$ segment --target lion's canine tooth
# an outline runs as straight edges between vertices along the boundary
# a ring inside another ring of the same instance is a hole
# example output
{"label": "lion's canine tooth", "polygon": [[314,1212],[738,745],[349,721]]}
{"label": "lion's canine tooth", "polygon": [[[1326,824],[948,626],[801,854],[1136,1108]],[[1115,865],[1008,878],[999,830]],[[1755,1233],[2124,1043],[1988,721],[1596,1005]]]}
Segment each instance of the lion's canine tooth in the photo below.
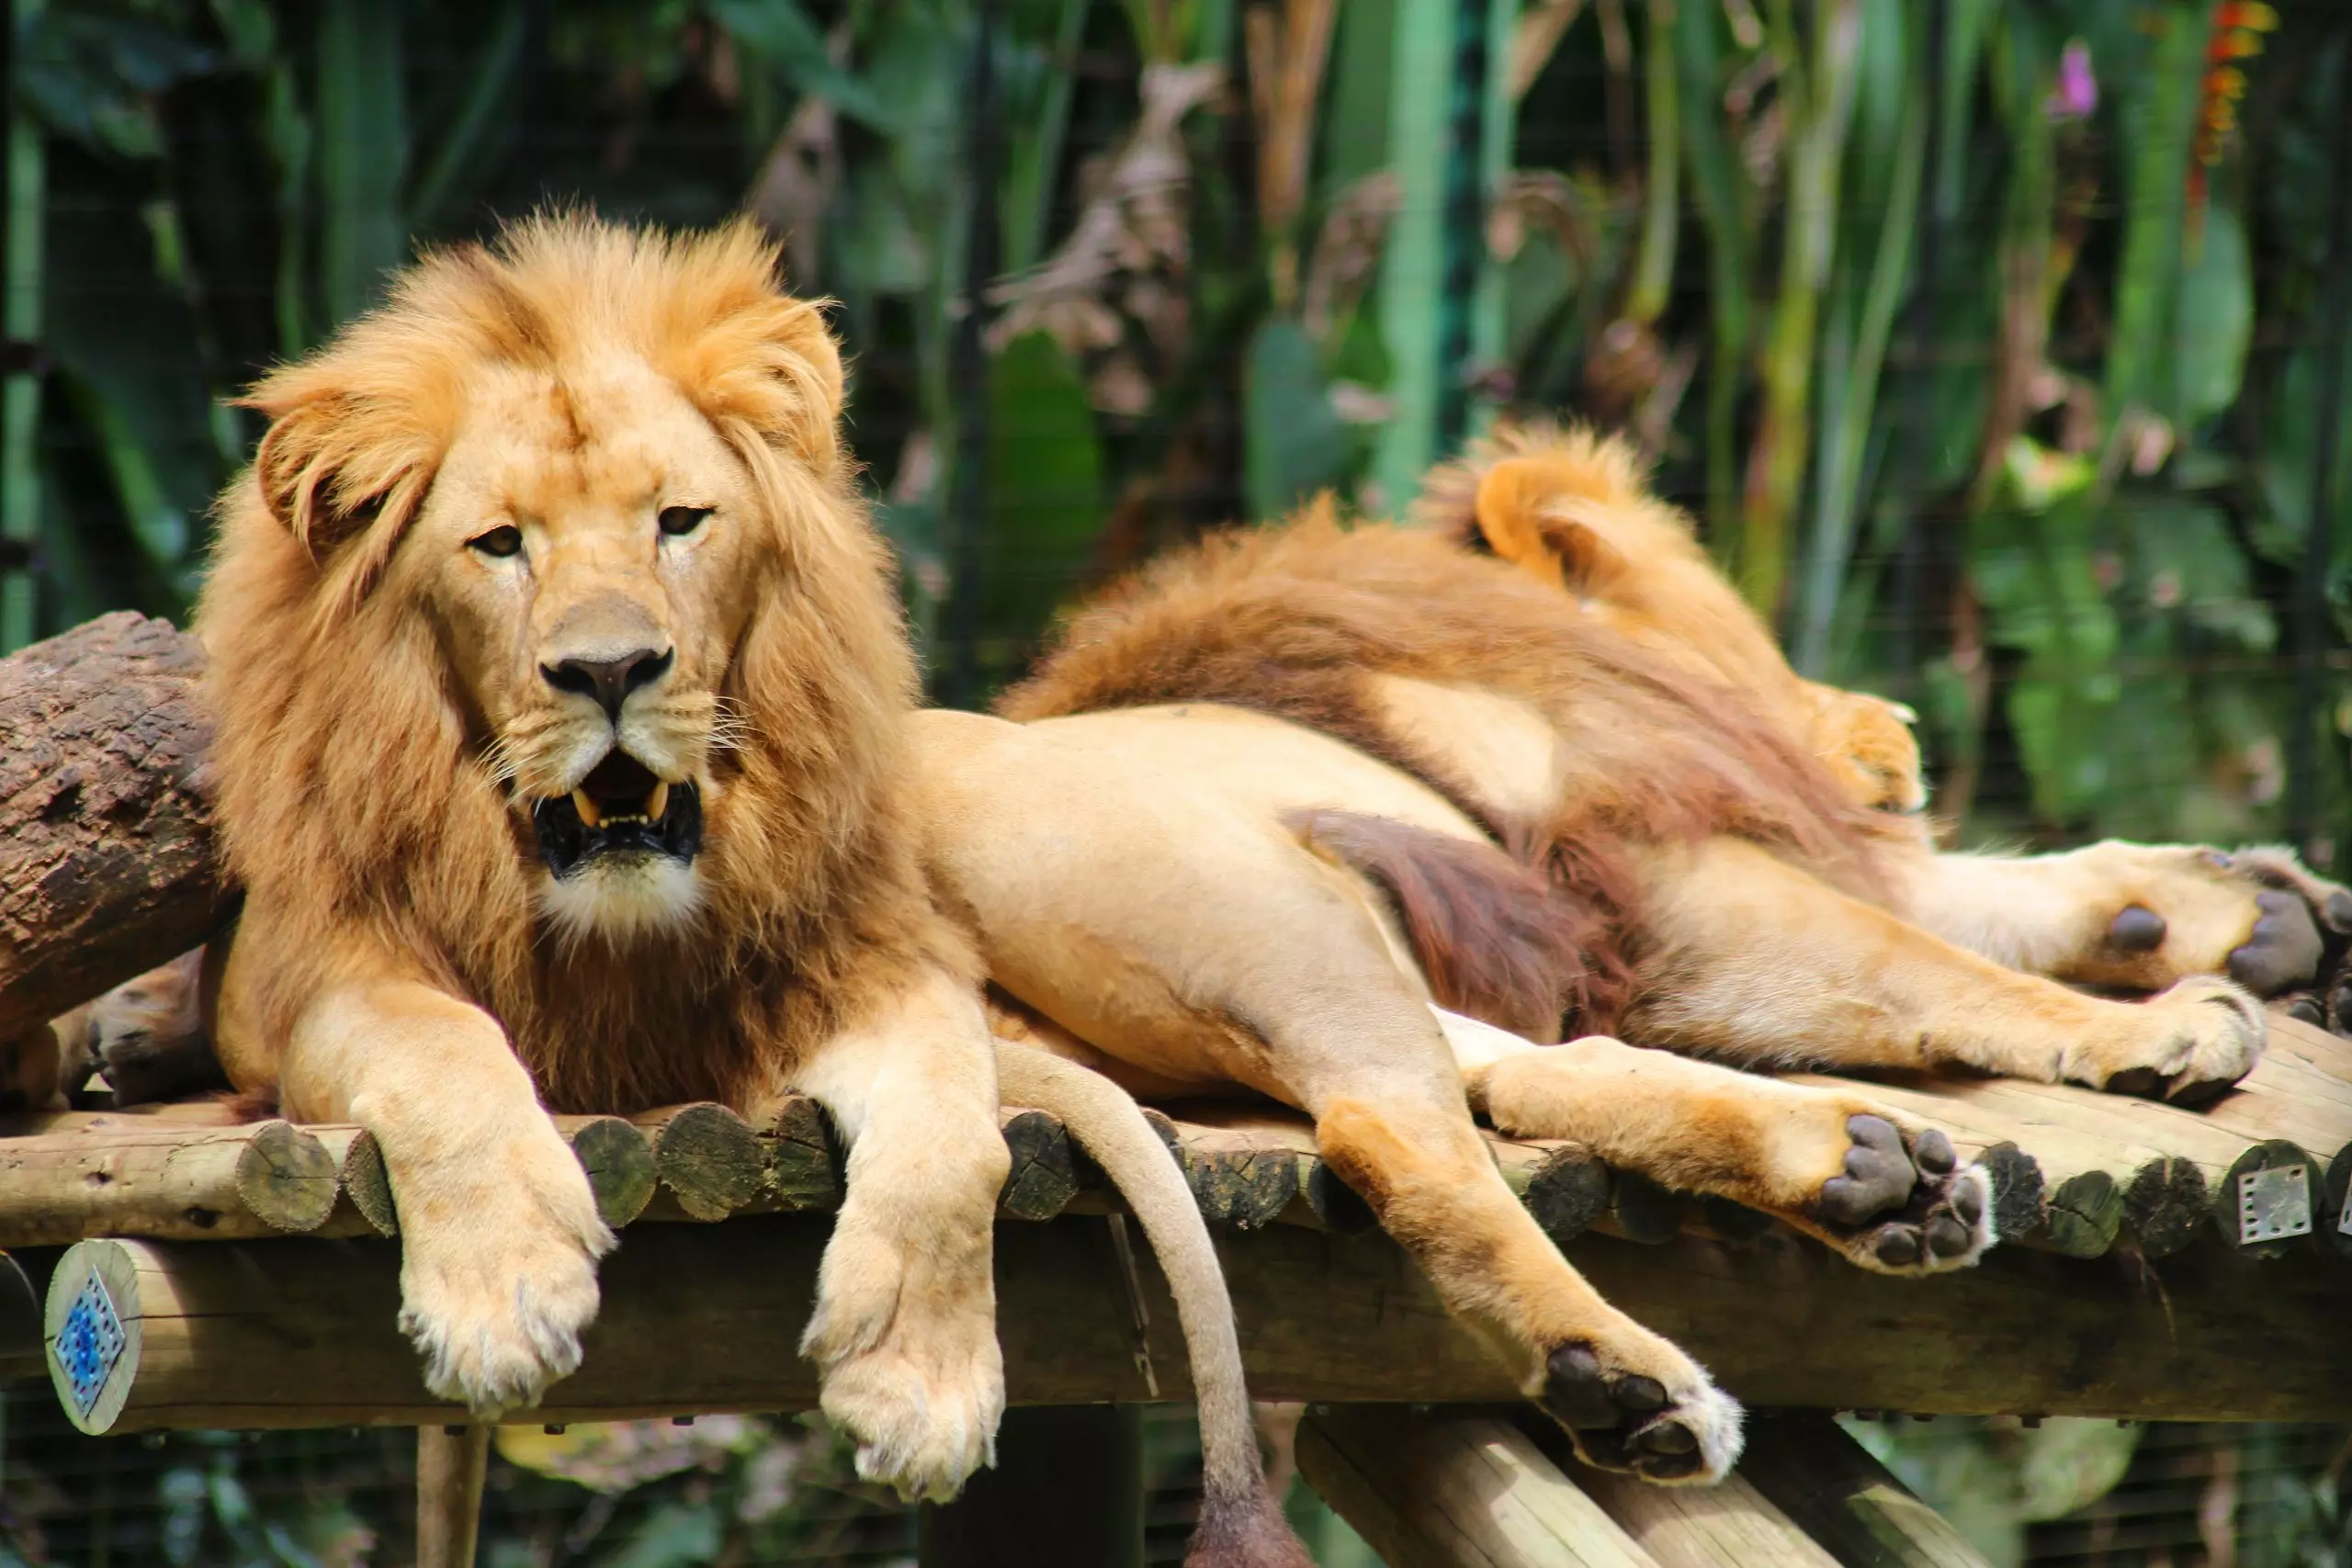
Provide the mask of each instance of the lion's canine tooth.
{"label": "lion's canine tooth", "polygon": [[645,801],[645,814],[648,818],[657,822],[662,818],[665,813],[671,786],[665,780],[657,783]]}
{"label": "lion's canine tooth", "polygon": [[601,827],[603,823],[602,816],[592,798],[584,790],[575,789],[572,793],[572,799],[575,808],[582,822],[587,828],[594,829]]}

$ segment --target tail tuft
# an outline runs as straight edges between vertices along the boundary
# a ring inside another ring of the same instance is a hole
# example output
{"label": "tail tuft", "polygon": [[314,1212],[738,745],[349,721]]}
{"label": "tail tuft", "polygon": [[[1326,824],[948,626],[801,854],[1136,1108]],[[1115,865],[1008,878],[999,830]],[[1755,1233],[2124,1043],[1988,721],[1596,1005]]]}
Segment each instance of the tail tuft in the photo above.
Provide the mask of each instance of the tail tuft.
{"label": "tail tuft", "polygon": [[1184,1568],[1314,1568],[1314,1561],[1261,1482],[1245,1493],[1219,1496],[1214,1490],[1204,1498],[1198,1523],[1184,1559]]}

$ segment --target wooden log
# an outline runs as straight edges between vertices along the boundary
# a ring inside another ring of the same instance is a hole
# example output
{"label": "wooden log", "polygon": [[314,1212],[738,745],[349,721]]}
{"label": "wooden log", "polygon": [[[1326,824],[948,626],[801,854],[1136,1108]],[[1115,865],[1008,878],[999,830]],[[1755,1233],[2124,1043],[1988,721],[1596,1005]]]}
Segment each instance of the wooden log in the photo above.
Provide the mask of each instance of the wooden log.
{"label": "wooden log", "polygon": [[220,908],[209,808],[198,773],[209,730],[193,697],[203,660],[198,643],[165,622],[119,612],[0,660],[0,1043],[28,1038],[59,1014],[205,942]]}
{"label": "wooden log", "polygon": [[1839,1562],[1738,1472],[1713,1487],[1662,1487],[1628,1475],[1600,1471],[1574,1463],[1564,1434],[1557,1436],[1530,1427],[1540,1448],[1565,1470],[1619,1529],[1663,1568],[1840,1568]]}
{"label": "wooden log", "polygon": [[1615,1171],[1612,1181],[1613,1201],[1611,1211],[1619,1233],[1631,1240],[1650,1245],[1660,1244],[1681,1233],[1685,1224],[1684,1196],[1635,1171]]}
{"label": "wooden log", "polygon": [[[617,1117],[557,1115],[551,1118],[588,1176],[601,1219],[617,1230],[642,1214],[656,1188],[655,1159],[651,1145],[634,1123]],[[363,1129],[348,1126],[314,1129],[331,1151],[337,1151],[345,1208],[363,1223],[327,1226],[330,1235],[397,1236],[399,1226],[395,1196],[374,1136]]]}
{"label": "wooden log", "polygon": [[492,1427],[473,1423],[454,1427],[433,1426],[418,1427],[417,1478],[417,1568],[474,1568]]}
{"label": "wooden log", "polygon": [[93,1235],[121,1234],[194,1238],[252,1237],[317,1230],[333,1212],[339,1185],[335,1161],[317,1137],[279,1119],[224,1128],[178,1125],[160,1121],[119,1119],[0,1142],[0,1235],[9,1247],[60,1246]]}
{"label": "wooden log", "polygon": [[748,1207],[763,1194],[770,1156],[751,1126],[741,1115],[719,1104],[703,1102],[652,1111],[629,1119],[650,1142],[659,1190],[673,1203],[677,1213],[657,1216],[714,1223]]}
{"label": "wooden log", "polygon": [[1435,1412],[1420,1415],[1393,1404],[1313,1406],[1299,1426],[1295,1444],[1299,1471],[1327,1504],[1392,1568],[1661,1568],[1660,1562],[1623,1531],[1514,1424],[1493,1416]]}
{"label": "wooden log", "polygon": [[2106,1253],[2117,1238],[2124,1213],[2123,1190],[2107,1169],[2093,1168],[2066,1178],[2048,1193],[2043,1219],[2043,1238],[2052,1250],[2075,1258],[2097,1258]]}
{"label": "wooden log", "polygon": [[[2341,1267],[2308,1253],[2263,1267],[2257,1288],[2245,1264],[2216,1252],[2216,1267],[2170,1270],[2161,1298],[2110,1263],[1998,1248],[1979,1267],[1928,1282],[1867,1275],[1817,1247],[1787,1241],[1736,1248],[1690,1236],[1651,1247],[1589,1234],[1568,1247],[1569,1259],[1614,1304],[1684,1347],[1751,1407],[1877,1407],[1935,1414],[2041,1413],[2133,1419],[2338,1421],[2352,1417],[2352,1345],[2341,1332]],[[92,1272],[110,1268],[114,1302],[134,1341],[85,1431],[431,1423],[463,1417],[423,1391],[414,1353],[397,1331],[399,1251],[384,1240],[281,1239],[265,1242],[89,1241],[67,1253],[49,1289],[50,1327]],[[806,1323],[827,1224],[820,1215],[771,1215],[706,1225],[639,1225],[601,1269],[603,1301],[582,1371],[556,1385],[537,1419],[562,1422],[804,1409],[814,1401],[813,1369],[775,1350]],[[1345,1238],[1282,1224],[1221,1242],[1253,1394],[1277,1401],[1515,1401],[1506,1370],[1445,1312],[1419,1270],[1385,1237]],[[1099,1224],[1069,1220],[997,1228],[999,1328],[1014,1403],[1072,1404],[1146,1398],[1134,1314]],[[1190,1386],[1173,1308],[1148,1251],[1136,1260],[1149,1325],[1143,1336],[1162,1398],[1185,1399]]]}
{"label": "wooden log", "polygon": [[837,1145],[824,1113],[813,1099],[796,1095],[786,1100],[761,1133],[767,1157],[766,1188],[776,1207],[785,1212],[836,1208],[842,1194],[842,1166]]}
{"label": "wooden log", "polygon": [[2182,1156],[2157,1156],[2141,1165],[2123,1191],[2125,1226],[2135,1237],[2143,1256],[2159,1260],[2186,1249],[2202,1234],[2211,1214],[2211,1197],[2202,1167]]}
{"label": "wooden log", "polygon": [[1204,1218],[1213,1224],[1245,1232],[1258,1229],[1278,1219],[1301,1193],[1299,1167],[1303,1155],[1294,1147],[1252,1130],[1178,1125],[1181,1156],[1189,1186]]}
{"label": "wooden log", "polygon": [[1059,1215],[1078,1192],[1079,1178],[1071,1140],[1060,1121],[1043,1111],[1006,1108],[1000,1123],[1012,1162],[999,1199],[1000,1215],[1032,1222],[1048,1221]]}
{"label": "wooden log", "polygon": [[1991,1568],[1985,1559],[1944,1518],[1909,1491],[1831,1419],[1817,1414],[1794,1414],[1754,1422],[1737,1475],[1770,1501],[1844,1568]]}
{"label": "wooden log", "polygon": [[[1519,1190],[1524,1206],[1555,1242],[1564,1244],[1583,1233],[1609,1212],[1611,1200],[1611,1177],[1608,1167],[1579,1145],[1562,1144],[1545,1149],[1536,1163],[1523,1167],[1526,1180]],[[1514,1168],[1506,1165],[1507,1181]]]}

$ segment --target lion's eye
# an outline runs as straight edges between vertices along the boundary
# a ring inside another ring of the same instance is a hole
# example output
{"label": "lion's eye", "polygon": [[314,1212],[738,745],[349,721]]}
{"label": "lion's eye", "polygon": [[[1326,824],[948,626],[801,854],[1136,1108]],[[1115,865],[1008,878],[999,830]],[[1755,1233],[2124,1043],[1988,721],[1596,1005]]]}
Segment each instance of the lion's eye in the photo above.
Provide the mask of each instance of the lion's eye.
{"label": "lion's eye", "polygon": [[485,556],[501,558],[510,558],[522,551],[524,541],[520,529],[511,525],[502,525],[468,540],[469,547]]}
{"label": "lion's eye", "polygon": [[685,536],[694,534],[712,513],[714,508],[681,505],[662,508],[658,517],[658,525],[662,534],[671,536]]}

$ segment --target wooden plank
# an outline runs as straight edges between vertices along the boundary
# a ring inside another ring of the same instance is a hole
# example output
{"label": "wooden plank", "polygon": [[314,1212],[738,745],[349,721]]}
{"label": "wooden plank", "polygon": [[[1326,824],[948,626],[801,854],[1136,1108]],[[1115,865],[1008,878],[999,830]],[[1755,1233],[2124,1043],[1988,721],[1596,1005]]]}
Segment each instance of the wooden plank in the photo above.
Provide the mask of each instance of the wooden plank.
{"label": "wooden plank", "polygon": [[1817,1414],[1798,1414],[1750,1423],[1748,1446],[1737,1474],[1797,1524],[1843,1568],[1991,1568],[1985,1559],[1946,1520],[1909,1491],[1828,1416]]}
{"label": "wooden plank", "polygon": [[1839,1568],[1838,1562],[1738,1472],[1713,1487],[1662,1487],[1625,1475],[1570,1465],[1564,1438],[1556,1443],[1538,1433],[1538,1444],[1561,1463],[1609,1517],[1658,1563],[1660,1568]]}
{"label": "wooden plank", "polygon": [[193,1238],[250,1237],[318,1230],[333,1213],[339,1186],[336,1162],[315,1135],[280,1120],[221,1128],[158,1122],[73,1129],[0,1142],[0,1246],[64,1246],[87,1235],[113,1233]]}
{"label": "wooden plank", "polygon": [[1393,1568],[1663,1568],[1510,1421],[1492,1416],[1414,1412],[1393,1404],[1315,1406],[1298,1427],[1296,1452],[1300,1472],[1321,1497]]}
{"label": "wooden plank", "polygon": [[[1614,1304],[1685,1347],[1741,1400],[1758,1407],[1891,1408],[1929,1414],[2041,1413],[2172,1420],[2339,1420],[2352,1417],[2352,1344],[2341,1332],[2341,1269],[2310,1254],[2259,1267],[2212,1249],[2151,1292],[2109,1262],[1998,1250],[1976,1269],[1927,1281],[1863,1274],[1818,1247],[1779,1235],[1741,1248],[1687,1235],[1653,1247],[1589,1234],[1568,1247],[1569,1258]],[[382,1240],[287,1240],[228,1243],[99,1241],[74,1247],[51,1283],[51,1319],[86,1274],[103,1266],[134,1340],[116,1402],[87,1421],[87,1430],[435,1423],[458,1415],[424,1393],[413,1353],[397,1331],[398,1247]],[[551,1392],[542,1419],[583,1421],[808,1407],[815,1393],[808,1364],[775,1351],[806,1323],[826,1224],[820,1215],[774,1215],[702,1225],[634,1226],[603,1269],[605,1306],[588,1334],[586,1366]],[[1420,1272],[1384,1236],[1344,1237],[1283,1224],[1220,1241],[1253,1393],[1261,1398],[1338,1402],[1516,1400],[1507,1373],[1443,1309]],[[1134,1323],[1115,1253],[1101,1220],[1069,1215],[1050,1224],[998,1227],[1000,1332],[1015,1403],[1067,1404],[1147,1398]],[[1148,1254],[1139,1258],[1148,1323],[1141,1334],[1164,1398],[1185,1398],[1189,1382],[1173,1306]]]}

